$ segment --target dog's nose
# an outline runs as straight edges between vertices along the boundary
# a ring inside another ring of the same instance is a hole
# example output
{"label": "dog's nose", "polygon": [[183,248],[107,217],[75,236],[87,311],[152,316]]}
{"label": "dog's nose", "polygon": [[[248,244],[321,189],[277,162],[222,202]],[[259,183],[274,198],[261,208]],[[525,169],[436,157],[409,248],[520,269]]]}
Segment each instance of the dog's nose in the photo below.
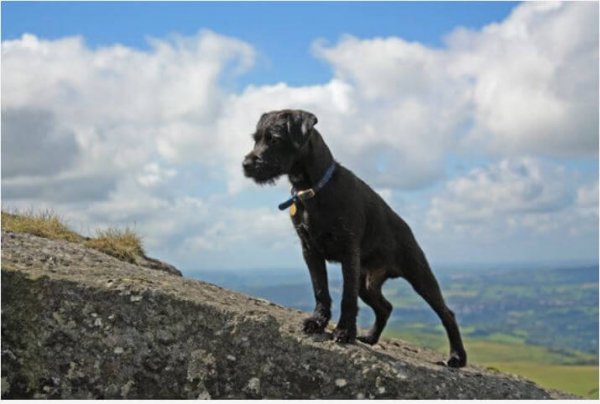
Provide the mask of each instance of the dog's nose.
{"label": "dog's nose", "polygon": [[251,169],[254,165],[257,159],[256,155],[250,154],[244,158],[242,165],[243,165],[243,169],[246,170]]}

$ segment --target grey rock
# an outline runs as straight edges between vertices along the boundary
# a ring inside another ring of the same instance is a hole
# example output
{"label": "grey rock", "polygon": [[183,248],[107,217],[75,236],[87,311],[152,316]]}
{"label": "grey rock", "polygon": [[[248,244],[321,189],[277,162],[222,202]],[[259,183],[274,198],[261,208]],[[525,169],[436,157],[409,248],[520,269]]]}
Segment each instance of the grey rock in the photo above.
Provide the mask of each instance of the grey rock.
{"label": "grey rock", "polygon": [[256,377],[251,377],[253,378],[250,378],[244,390],[244,391],[250,395],[255,397],[259,397],[260,391],[260,379]]}
{"label": "grey rock", "polygon": [[338,387],[343,387],[347,385],[347,381],[345,379],[341,378],[335,380],[335,385]]}
{"label": "grey rock", "polygon": [[143,257],[136,257],[135,264],[167,273],[178,276],[182,276],[182,273],[174,266],[156,259],[149,257],[144,255]]}
{"label": "grey rock", "polygon": [[444,356],[394,339],[383,339],[377,348],[361,344],[341,345],[330,340],[329,335],[308,336],[301,333],[301,323],[306,314],[202,282],[171,275],[164,271],[124,262],[78,244],[49,240],[29,235],[2,232],[2,398],[79,399],[307,399],[311,398],[334,399],[374,398],[397,399],[534,399],[567,398],[572,396],[543,389],[524,379],[471,365],[459,370],[436,365]]}

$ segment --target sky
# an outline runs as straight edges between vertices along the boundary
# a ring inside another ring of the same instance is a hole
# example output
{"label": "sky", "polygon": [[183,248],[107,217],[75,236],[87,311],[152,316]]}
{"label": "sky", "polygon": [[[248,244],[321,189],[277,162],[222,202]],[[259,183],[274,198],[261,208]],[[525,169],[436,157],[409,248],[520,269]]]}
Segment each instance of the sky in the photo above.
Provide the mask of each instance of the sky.
{"label": "sky", "polygon": [[300,247],[287,213],[276,208],[289,195],[289,182],[282,177],[275,186],[258,186],[242,175],[241,160],[252,147],[251,134],[262,112],[285,108],[301,108],[318,116],[317,127],[338,161],[369,183],[411,227],[433,266],[598,262],[598,3],[489,2],[289,3],[102,3],[2,2],[2,206],[6,209],[53,209],[75,230],[87,234],[108,226],[131,226],[142,236],[147,254],[172,263],[188,275],[205,270],[233,271],[303,267]]}

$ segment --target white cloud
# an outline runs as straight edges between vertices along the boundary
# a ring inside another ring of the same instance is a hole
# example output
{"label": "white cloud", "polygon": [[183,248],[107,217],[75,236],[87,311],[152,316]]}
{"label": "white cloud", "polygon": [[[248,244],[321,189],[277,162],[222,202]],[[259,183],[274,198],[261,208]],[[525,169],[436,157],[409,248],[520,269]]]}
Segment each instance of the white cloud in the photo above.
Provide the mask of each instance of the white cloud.
{"label": "white cloud", "polygon": [[254,56],[254,49],[244,42],[207,31],[203,31],[194,37],[187,38],[175,36],[167,40],[151,40],[151,51],[143,52],[117,45],[92,50],[85,46],[82,38],[77,37],[51,41],[43,40],[31,35],[2,43],[3,110],[35,109],[48,112],[74,133],[83,155],[77,167],[78,172],[111,171],[116,175],[126,170],[141,170],[151,160],[160,158],[179,164],[188,161],[209,161],[219,140],[214,134],[215,120],[228,96],[218,85],[229,70],[238,73],[251,66]]}
{"label": "white cloud", "polygon": [[457,131],[465,124],[467,116],[465,85],[460,79],[450,81],[446,68],[447,56],[444,52],[427,48],[417,43],[409,43],[399,38],[379,38],[364,40],[346,35],[337,45],[328,48],[322,43],[315,44],[315,53],[333,66],[335,78],[352,86],[352,106],[336,124],[326,132],[332,140],[336,153],[352,162],[354,167],[376,186],[389,187],[417,188],[430,183],[442,175],[445,155],[456,141]]}
{"label": "white cloud", "polygon": [[[449,181],[442,192],[432,198],[430,208],[427,214],[427,224],[432,231],[447,234],[452,234],[467,238],[488,237],[499,239],[517,234],[541,234],[556,230],[558,236],[565,234],[580,234],[583,228],[588,233],[597,226],[597,207],[593,209],[594,199],[597,203],[597,184],[576,186],[576,173],[566,171],[563,167],[532,158],[502,160],[484,167],[474,169],[465,175]],[[596,214],[596,221],[590,220]]]}
{"label": "white cloud", "polygon": [[175,169],[164,169],[160,167],[157,163],[149,163],[144,166],[144,172],[136,178],[140,184],[145,187],[150,187],[158,185],[163,183],[169,179],[175,176],[177,172]]}
{"label": "white cloud", "polygon": [[485,147],[488,152],[512,155],[520,153],[534,153],[557,156],[598,155],[598,3],[532,2],[518,6],[504,22],[487,26],[481,31],[457,30],[448,36],[449,52],[452,56],[449,68],[454,75],[471,79],[474,125],[468,141],[471,147],[479,145]]}
{"label": "white cloud", "polygon": [[435,49],[394,37],[367,39],[360,39],[347,35],[331,47],[319,41],[314,44],[314,52],[332,66],[335,79],[347,85],[352,99],[346,103],[349,107],[335,114],[324,115],[333,125],[322,122],[326,138],[343,161],[347,161],[376,186],[408,188],[426,186],[443,176],[445,159],[449,152],[511,156],[535,154],[563,157],[598,155],[598,40],[597,3],[526,3],[521,5],[502,23],[489,25],[480,31],[457,30],[449,35],[447,49]]}

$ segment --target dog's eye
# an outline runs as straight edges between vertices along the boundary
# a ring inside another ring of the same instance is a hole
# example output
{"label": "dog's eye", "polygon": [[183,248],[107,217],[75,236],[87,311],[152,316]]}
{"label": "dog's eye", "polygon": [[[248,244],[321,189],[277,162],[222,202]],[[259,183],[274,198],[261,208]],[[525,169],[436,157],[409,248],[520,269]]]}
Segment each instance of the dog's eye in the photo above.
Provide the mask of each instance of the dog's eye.
{"label": "dog's eye", "polygon": [[265,133],[265,139],[266,143],[272,144],[273,143],[277,143],[281,138],[278,134],[270,132],[266,132],[268,133]]}

